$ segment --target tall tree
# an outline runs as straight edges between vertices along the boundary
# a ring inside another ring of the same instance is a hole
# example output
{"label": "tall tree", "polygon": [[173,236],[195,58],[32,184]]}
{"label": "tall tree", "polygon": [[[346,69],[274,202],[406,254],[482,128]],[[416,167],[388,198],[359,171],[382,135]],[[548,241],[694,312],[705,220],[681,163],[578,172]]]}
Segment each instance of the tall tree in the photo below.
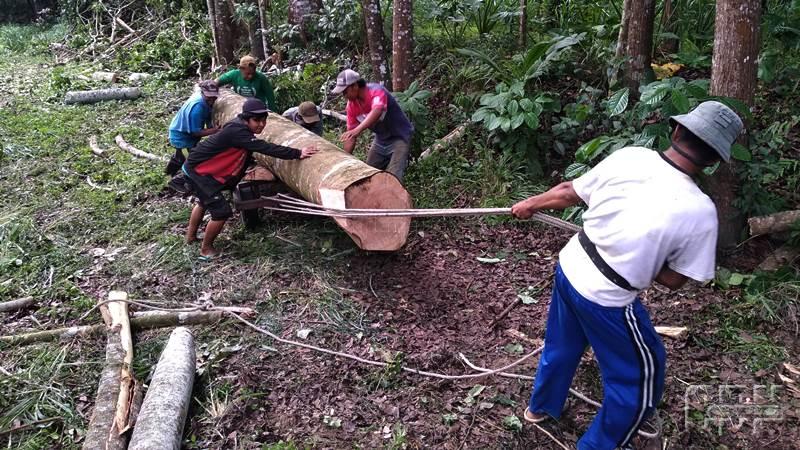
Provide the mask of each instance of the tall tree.
{"label": "tall tree", "polygon": [[290,0],[288,19],[290,24],[299,26],[300,30],[300,36],[303,43],[307,44],[310,39],[308,32],[308,25],[312,15],[319,13],[322,7],[321,0]]}
{"label": "tall tree", "polygon": [[386,88],[392,90],[391,79],[389,73],[386,55],[386,42],[384,32],[383,21],[380,8],[380,0],[362,0],[362,7],[365,23],[371,65],[376,81],[383,83]]}
{"label": "tall tree", "polygon": [[653,43],[653,30],[655,10],[655,0],[627,0],[629,8],[623,15],[627,24],[626,55],[628,59],[626,67],[626,82],[630,90],[630,95],[638,99],[639,93],[638,89],[645,75],[646,71],[650,69]]}
{"label": "tall tree", "polygon": [[528,20],[527,9],[527,0],[520,0],[519,21],[519,32],[518,43],[521,48],[524,48],[527,44],[527,24]]}
{"label": "tall tree", "polygon": [[413,49],[413,29],[412,0],[394,0],[393,11],[393,22],[392,57],[393,61],[392,76],[392,86],[395,91],[404,91],[411,83],[412,72],[411,69],[411,64]]}
{"label": "tall tree", "polygon": [[[761,0],[717,0],[716,7],[714,47],[712,61],[711,94],[736,98],[751,106],[753,105],[757,71],[757,60],[759,52],[759,29],[761,9]],[[725,250],[736,245],[744,228],[744,217],[734,204],[740,183],[736,173],[735,163],[721,165],[710,181],[708,187],[717,207],[720,227],[718,244],[720,249]]]}
{"label": "tall tree", "polygon": [[266,16],[266,8],[269,7],[269,0],[257,0],[258,6],[258,10],[260,31],[260,35],[263,49],[265,57],[270,55],[271,48],[267,37],[268,23]]}
{"label": "tall tree", "polygon": [[249,0],[249,6],[246,19],[246,24],[251,51],[252,56],[256,57],[260,61],[264,61],[266,54],[266,50],[263,45],[259,30],[261,29],[260,22],[258,0]]}
{"label": "tall tree", "polygon": [[214,47],[214,57],[211,64],[216,67],[220,66],[225,67],[235,61],[234,50],[234,41],[232,19],[232,12],[228,4],[223,0],[207,0],[207,4],[209,19]]}
{"label": "tall tree", "polygon": [[[663,0],[663,7],[661,15],[661,33],[673,33],[674,29],[674,15],[675,13],[674,8],[675,6],[672,0]],[[661,52],[669,54],[676,53],[678,50],[678,40],[667,36],[660,47]]]}
{"label": "tall tree", "polygon": [[620,58],[624,57],[627,47],[628,25],[628,19],[630,16],[631,0],[624,0],[621,13],[620,24],[617,43],[615,50],[615,57]]}

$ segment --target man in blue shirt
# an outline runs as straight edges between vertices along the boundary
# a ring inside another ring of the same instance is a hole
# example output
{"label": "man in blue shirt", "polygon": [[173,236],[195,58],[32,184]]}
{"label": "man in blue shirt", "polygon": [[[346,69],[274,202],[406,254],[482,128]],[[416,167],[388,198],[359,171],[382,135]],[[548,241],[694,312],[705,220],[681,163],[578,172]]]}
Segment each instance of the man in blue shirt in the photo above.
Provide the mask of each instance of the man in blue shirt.
{"label": "man in blue shirt", "polygon": [[169,129],[169,142],[177,150],[168,163],[165,172],[172,176],[176,175],[185,160],[183,149],[190,150],[197,145],[201,138],[215,133],[220,130],[218,126],[212,126],[212,107],[219,94],[218,86],[214,81],[209,80],[199,83],[200,92],[192,95],[182,106],[171,122]]}

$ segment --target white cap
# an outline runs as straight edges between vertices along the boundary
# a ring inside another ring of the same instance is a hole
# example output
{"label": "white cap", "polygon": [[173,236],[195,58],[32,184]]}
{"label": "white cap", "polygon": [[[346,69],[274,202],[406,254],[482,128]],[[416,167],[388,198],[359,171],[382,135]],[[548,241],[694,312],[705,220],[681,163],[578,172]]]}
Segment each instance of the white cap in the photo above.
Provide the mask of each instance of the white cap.
{"label": "white cap", "polygon": [[345,69],[337,75],[336,86],[331,92],[335,94],[339,94],[345,90],[349,86],[357,82],[362,77],[358,73],[350,69]]}

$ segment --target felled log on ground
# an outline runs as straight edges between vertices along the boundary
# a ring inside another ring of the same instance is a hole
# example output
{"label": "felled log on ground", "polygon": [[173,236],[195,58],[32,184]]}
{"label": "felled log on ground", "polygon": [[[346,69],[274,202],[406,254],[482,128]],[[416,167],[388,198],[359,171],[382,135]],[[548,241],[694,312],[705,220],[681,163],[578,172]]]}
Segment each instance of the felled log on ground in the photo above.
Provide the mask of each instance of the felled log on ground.
{"label": "felled log on ground", "polygon": [[422,152],[419,159],[422,160],[431,156],[434,152],[440,151],[457,142],[461,139],[472,122],[468,121],[463,123],[442,138],[438,140],[428,148]]}
{"label": "felled log on ground", "polygon": [[766,216],[754,217],[748,219],[750,234],[754,236],[764,234],[776,233],[790,230],[793,224],[800,221],[800,210],[786,211]]}
{"label": "felled log on ground", "polygon": [[[293,191],[301,195],[307,200],[324,206],[336,208],[402,209],[412,207],[411,197],[399,181],[392,175],[369,166],[326,140],[282,117],[278,114],[270,114],[266,127],[258,137],[268,142],[298,148],[313,145],[319,149],[319,153],[305,160],[284,160],[255,154],[256,160],[268,168]],[[367,250],[379,250],[390,251],[397,250],[405,244],[409,230],[411,217],[372,217],[368,218],[335,218],[336,223],[350,236],[358,247]],[[233,119],[241,110],[244,98],[223,88],[214,106],[214,121],[223,124]]]}
{"label": "felled log on ground", "polygon": [[[131,327],[135,330],[139,330],[186,325],[196,325],[213,323],[222,319],[225,310],[246,315],[253,312],[248,308],[235,308],[231,307],[213,311],[175,312],[148,311],[144,312],[135,312],[131,321]],[[105,330],[106,326],[102,324],[63,328],[13,335],[0,336],[0,343],[8,345],[22,345],[59,340],[66,340],[78,337],[95,335]]]}
{"label": "felled log on ground", "polygon": [[92,72],[91,79],[95,81],[99,81],[111,83],[115,83],[118,79],[118,74],[115,72],[100,71]]}
{"label": "felled log on ground", "polygon": [[336,111],[331,110],[327,109],[322,109],[322,115],[336,119],[343,122],[346,122],[347,120],[346,116]]}
{"label": "felled log on ground", "polygon": [[792,264],[800,255],[800,248],[792,246],[788,244],[784,244],[762,261],[757,267],[758,270],[767,271],[775,271],[785,266]]}
{"label": "felled log on ground", "polygon": [[82,91],[70,91],[65,94],[65,104],[85,104],[111,100],[129,100],[138,98],[141,94],[141,89],[134,87],[127,87],[125,88],[113,88],[96,90]]}
{"label": "felled log on ground", "polygon": [[13,300],[0,303],[0,312],[7,312],[16,311],[20,309],[27,308],[35,303],[34,297],[28,296]]}
{"label": "felled log on ground", "polygon": [[174,330],[160,358],[138,415],[129,446],[129,450],[156,450],[169,449],[180,450],[184,425],[190,403],[196,366],[195,351],[193,336],[187,328],[179,327]]}
{"label": "felled log on ground", "polygon": [[109,300],[123,300],[102,305],[101,308],[107,308],[103,316],[108,328],[108,340],[106,348],[106,360],[98,386],[94,407],[83,445],[84,450],[105,449],[115,449],[124,450],[127,445],[127,436],[122,435],[128,428],[128,416],[134,383],[131,369],[133,352],[130,323],[128,313],[128,304],[121,301],[127,300],[127,293],[112,290],[109,294]]}

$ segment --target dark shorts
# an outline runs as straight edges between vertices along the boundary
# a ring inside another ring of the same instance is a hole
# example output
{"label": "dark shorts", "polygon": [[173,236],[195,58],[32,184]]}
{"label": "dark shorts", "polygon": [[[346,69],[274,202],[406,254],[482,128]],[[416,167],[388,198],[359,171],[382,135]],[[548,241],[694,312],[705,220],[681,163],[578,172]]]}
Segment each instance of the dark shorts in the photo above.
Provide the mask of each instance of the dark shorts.
{"label": "dark shorts", "polygon": [[225,220],[229,218],[233,215],[233,212],[229,202],[223,195],[221,191],[210,196],[206,194],[188,177],[186,177],[186,184],[197,198],[197,204],[210,213],[212,220]]}

